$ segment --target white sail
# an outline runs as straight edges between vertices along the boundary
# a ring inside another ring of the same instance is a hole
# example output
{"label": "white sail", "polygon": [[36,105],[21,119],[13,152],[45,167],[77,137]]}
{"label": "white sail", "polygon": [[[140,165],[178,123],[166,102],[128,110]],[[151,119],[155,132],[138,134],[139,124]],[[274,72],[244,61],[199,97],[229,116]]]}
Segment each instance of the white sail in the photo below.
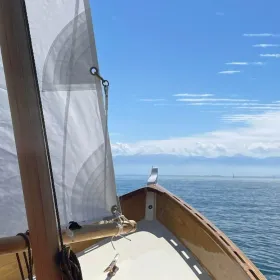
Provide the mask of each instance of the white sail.
{"label": "white sail", "polygon": [[[78,222],[89,221],[97,221],[112,215],[111,210],[112,206],[117,205],[116,190],[110,145],[108,144],[106,180],[104,175],[105,165],[105,115],[100,81],[90,74],[90,67],[98,67],[89,5],[87,0],[26,0],[26,5],[35,63],[42,101],[56,189],[62,225],[74,220]],[[0,71],[0,190],[1,203],[0,214],[2,224],[7,222],[7,215],[9,215],[9,224],[7,228],[0,227],[0,236],[17,234],[17,232],[26,230],[27,226],[14,140],[3,71],[1,66]],[[7,207],[6,202],[12,204]],[[9,212],[9,207],[14,209]]]}

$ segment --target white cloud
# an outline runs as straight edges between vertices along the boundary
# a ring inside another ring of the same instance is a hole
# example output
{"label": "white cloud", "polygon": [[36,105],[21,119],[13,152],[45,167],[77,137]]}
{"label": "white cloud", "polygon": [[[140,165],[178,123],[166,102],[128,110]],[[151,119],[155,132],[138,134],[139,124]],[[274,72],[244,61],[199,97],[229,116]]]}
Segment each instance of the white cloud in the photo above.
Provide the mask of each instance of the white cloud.
{"label": "white cloud", "polygon": [[252,34],[245,33],[247,34],[243,34],[243,36],[248,37],[278,37],[280,36],[279,34],[267,33],[250,33]]}
{"label": "white cloud", "polygon": [[251,106],[259,105],[260,106],[269,106],[280,107],[275,104],[268,104],[252,103],[237,103],[239,102],[233,103],[220,103],[202,102],[197,102],[195,103],[186,103],[186,105],[197,106],[248,106],[248,109]]}
{"label": "white cloud", "polygon": [[174,106],[179,107],[177,106],[182,106],[185,104],[179,103],[156,103],[152,105],[157,106],[164,106],[162,107],[167,106]]}
{"label": "white cloud", "polygon": [[240,122],[249,124],[256,121],[270,120],[271,119],[275,116],[280,116],[278,112],[265,112],[267,113],[257,114],[242,114],[230,115],[226,115],[222,117],[223,120],[229,122]]}
{"label": "white cloud", "polygon": [[280,47],[280,45],[278,44],[256,44],[252,46],[255,47],[264,48],[275,47]]}
{"label": "white cloud", "polygon": [[236,108],[240,109],[244,109],[257,110],[263,110],[267,111],[272,110],[276,110],[280,111],[280,107],[275,106],[271,106],[267,105],[269,106],[241,106]]}
{"label": "white cloud", "polygon": [[226,63],[226,65],[247,65],[250,63],[246,62],[228,62],[230,63]]}
{"label": "white cloud", "polygon": [[280,58],[280,53],[276,53],[278,54],[260,54],[261,57],[269,57]]}
{"label": "white cloud", "polygon": [[229,62],[225,64],[228,65],[238,65],[242,66],[253,65],[264,65],[264,63],[262,62]]}
{"label": "white cloud", "polygon": [[194,102],[192,103],[201,102],[218,102],[222,101],[231,102],[244,102],[248,101],[252,102],[256,102],[259,100],[242,99],[224,98],[180,98],[182,99],[178,99],[175,101],[186,102]]}
{"label": "white cloud", "polygon": [[202,110],[199,112],[204,113],[225,113],[228,111],[226,110]]}
{"label": "white cloud", "polygon": [[181,97],[185,97],[183,96],[190,97],[210,97],[215,95],[211,94],[195,94],[183,93],[181,94],[175,94],[172,96]]}
{"label": "white cloud", "polygon": [[239,103],[219,103],[203,102],[197,102],[195,103],[186,103],[186,105],[191,106],[232,106],[239,105]]}
{"label": "white cloud", "polygon": [[144,102],[155,102],[166,101],[166,99],[139,99],[139,101]]}
{"label": "white cloud", "polygon": [[200,156],[213,158],[221,156],[233,156],[240,155],[258,158],[280,156],[280,130],[276,128],[279,126],[280,118],[280,112],[271,112],[273,113],[234,115],[224,116],[222,120],[232,122],[241,122],[246,124],[246,126],[231,129],[219,130],[186,137],[158,140],[139,141],[134,143],[118,143],[112,144],[112,148],[114,155],[158,154],[167,154],[191,156]]}
{"label": "white cloud", "polygon": [[228,70],[224,71],[221,71],[217,73],[220,74],[231,74],[229,75],[239,73],[242,71],[236,70]]}

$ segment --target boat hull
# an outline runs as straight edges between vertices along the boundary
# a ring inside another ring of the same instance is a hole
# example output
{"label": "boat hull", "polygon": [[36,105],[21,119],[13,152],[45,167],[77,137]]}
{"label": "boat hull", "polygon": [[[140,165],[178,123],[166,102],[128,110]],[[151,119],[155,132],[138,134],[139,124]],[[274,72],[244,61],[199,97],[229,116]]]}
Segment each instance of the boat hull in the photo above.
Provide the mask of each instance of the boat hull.
{"label": "boat hull", "polygon": [[[233,242],[221,231],[199,212],[176,196],[160,186],[156,185],[152,185],[129,193],[120,197],[123,214],[129,219],[138,222],[149,221],[159,223],[169,231],[192,255],[211,279],[224,280],[262,280],[266,279],[263,275],[257,268]],[[0,271],[1,279],[9,280],[16,279],[20,279],[20,277],[15,254],[0,256]],[[70,244],[73,250],[78,253],[101,241],[101,239]]]}
{"label": "boat hull", "polygon": [[[224,280],[230,279],[239,280],[251,280],[266,279],[258,269],[234,243],[220,230],[215,226],[211,222],[195,209],[170,192],[158,185],[154,185],[137,190],[121,197],[121,202],[123,213],[130,219],[137,221],[149,218],[147,212],[154,211],[154,218],[157,220],[176,236],[192,253],[199,261],[213,279]],[[154,204],[153,209],[149,209],[151,198],[151,192],[154,200]]]}

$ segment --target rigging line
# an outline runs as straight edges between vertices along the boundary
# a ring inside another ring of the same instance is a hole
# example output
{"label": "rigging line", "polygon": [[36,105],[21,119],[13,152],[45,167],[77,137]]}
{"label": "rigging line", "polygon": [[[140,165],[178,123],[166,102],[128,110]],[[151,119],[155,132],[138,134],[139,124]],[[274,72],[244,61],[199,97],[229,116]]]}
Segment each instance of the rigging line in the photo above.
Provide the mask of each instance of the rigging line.
{"label": "rigging line", "polygon": [[103,80],[102,83],[104,88],[105,100],[105,136],[105,150],[104,167],[104,190],[105,200],[106,198],[107,180],[107,155],[108,137],[108,91],[109,83],[103,83]]}
{"label": "rigging line", "polygon": [[[105,199],[106,201],[107,177],[107,157],[109,140],[108,121],[108,115],[109,109],[108,111],[109,101],[109,81],[104,79],[100,74],[97,68],[95,67],[91,67],[90,70],[90,74],[94,76],[100,80],[102,84],[105,97],[105,128],[104,135],[105,149],[104,168],[104,189]],[[120,211],[122,213],[120,201],[118,196],[116,196],[118,207]]]}
{"label": "rigging line", "polygon": [[106,202],[107,179],[107,160],[108,132],[108,101],[109,85],[109,81],[104,79],[99,73],[98,69],[95,67],[91,67],[90,70],[90,74],[91,74],[100,80],[102,83],[105,99],[105,122],[104,137],[104,141],[105,149],[104,147],[105,152],[104,161],[104,197]]}
{"label": "rigging line", "polygon": [[18,253],[16,253],[16,256],[19,269],[21,277],[21,280],[25,280],[25,279],[22,267],[20,258]]}

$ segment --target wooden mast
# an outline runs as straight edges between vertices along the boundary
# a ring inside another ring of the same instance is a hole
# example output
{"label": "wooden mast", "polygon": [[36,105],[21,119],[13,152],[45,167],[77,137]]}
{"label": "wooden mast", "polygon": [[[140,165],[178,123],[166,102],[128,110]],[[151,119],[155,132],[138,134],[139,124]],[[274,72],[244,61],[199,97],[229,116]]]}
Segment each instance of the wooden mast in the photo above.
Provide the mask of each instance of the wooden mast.
{"label": "wooden mast", "polygon": [[34,263],[36,274],[38,280],[51,280],[61,279],[61,274],[55,262],[55,256],[59,248],[56,220],[54,209],[49,166],[46,147],[46,137],[42,125],[42,117],[40,109],[40,97],[35,65],[32,48],[24,0],[9,0],[7,1],[0,1],[0,22],[1,20],[0,40],[10,106],[20,170],[26,210]]}

